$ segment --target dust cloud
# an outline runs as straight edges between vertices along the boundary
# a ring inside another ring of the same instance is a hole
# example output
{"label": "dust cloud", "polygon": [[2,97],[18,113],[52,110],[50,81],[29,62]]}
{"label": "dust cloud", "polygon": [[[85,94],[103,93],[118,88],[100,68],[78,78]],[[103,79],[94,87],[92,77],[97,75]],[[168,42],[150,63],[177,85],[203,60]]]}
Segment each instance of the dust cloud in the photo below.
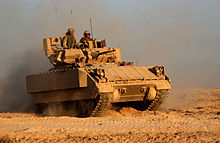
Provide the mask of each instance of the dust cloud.
{"label": "dust cloud", "polygon": [[22,54],[23,55],[16,56],[16,58],[20,60],[9,63],[11,67],[4,79],[3,79],[1,83],[0,104],[0,112],[7,112],[5,111],[18,112],[29,111],[32,109],[31,98],[26,92],[26,88],[25,77],[26,75],[36,71],[42,70],[45,65],[46,68],[46,65],[39,64],[38,62],[39,56],[40,58],[39,53],[33,50],[34,51],[29,51]]}

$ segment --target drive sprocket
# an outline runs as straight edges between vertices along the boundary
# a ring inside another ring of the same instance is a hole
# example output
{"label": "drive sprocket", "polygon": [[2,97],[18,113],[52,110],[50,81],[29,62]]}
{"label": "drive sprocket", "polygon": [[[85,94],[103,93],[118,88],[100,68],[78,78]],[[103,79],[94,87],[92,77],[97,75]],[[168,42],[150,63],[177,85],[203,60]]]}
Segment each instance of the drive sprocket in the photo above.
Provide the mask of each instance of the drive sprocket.
{"label": "drive sprocket", "polygon": [[146,106],[147,106],[147,109],[150,110],[154,110],[154,111],[158,109],[159,107],[164,101],[167,97],[168,91],[166,90],[158,90],[157,93],[156,98],[155,96],[154,100],[150,101],[144,101]]}

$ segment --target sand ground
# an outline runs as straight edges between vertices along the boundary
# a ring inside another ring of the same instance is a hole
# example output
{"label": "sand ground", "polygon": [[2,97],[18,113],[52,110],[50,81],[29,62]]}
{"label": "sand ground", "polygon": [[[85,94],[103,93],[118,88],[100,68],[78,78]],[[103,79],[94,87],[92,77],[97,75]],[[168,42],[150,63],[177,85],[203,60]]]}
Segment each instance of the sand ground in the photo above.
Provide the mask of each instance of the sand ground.
{"label": "sand ground", "polygon": [[165,103],[161,106],[160,110],[155,112],[151,111],[138,111],[132,108],[125,107],[118,111],[108,110],[103,117],[80,118],[64,116],[60,117],[44,117],[31,113],[0,113],[0,142],[220,142],[220,89],[174,89],[170,91],[169,96]]}

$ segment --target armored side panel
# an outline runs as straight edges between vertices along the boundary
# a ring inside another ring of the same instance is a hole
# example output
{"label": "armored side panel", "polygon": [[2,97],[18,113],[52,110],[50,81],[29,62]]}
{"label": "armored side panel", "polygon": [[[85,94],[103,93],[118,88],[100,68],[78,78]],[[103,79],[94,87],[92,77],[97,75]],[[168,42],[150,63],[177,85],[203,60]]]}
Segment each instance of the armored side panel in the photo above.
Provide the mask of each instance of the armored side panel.
{"label": "armored side panel", "polygon": [[67,89],[85,87],[87,87],[87,74],[81,69],[71,69],[73,70],[63,71],[49,72],[32,75],[26,77],[27,89],[28,93],[43,92],[47,91],[51,91]]}

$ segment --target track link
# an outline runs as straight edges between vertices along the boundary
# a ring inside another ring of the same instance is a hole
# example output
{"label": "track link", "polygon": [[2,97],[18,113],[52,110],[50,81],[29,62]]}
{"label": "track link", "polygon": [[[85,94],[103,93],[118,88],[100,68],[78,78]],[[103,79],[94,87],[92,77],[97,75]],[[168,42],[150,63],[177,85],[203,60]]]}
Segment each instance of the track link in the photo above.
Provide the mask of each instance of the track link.
{"label": "track link", "polygon": [[105,94],[99,94],[99,99],[96,106],[90,115],[92,117],[97,117],[101,116],[104,110],[108,108],[110,103],[109,102],[108,96]]}
{"label": "track link", "polygon": [[159,107],[164,101],[167,97],[167,95],[168,91],[166,90],[161,90],[159,91],[158,91],[156,96],[154,100],[149,103],[149,102],[146,104],[150,105],[146,108],[149,110],[157,110]]}

